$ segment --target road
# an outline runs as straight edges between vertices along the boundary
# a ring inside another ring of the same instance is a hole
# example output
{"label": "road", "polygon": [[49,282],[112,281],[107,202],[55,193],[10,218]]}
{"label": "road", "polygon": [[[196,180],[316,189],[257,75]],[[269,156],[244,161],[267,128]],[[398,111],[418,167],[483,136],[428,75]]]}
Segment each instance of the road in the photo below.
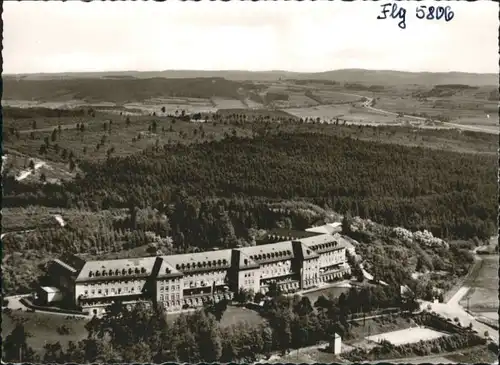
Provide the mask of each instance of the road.
{"label": "road", "polygon": [[[490,127],[465,125],[447,122],[437,121],[444,126],[447,126],[451,128],[455,128],[463,130],[475,131],[480,132],[495,134],[500,134],[500,129],[497,128],[493,129]],[[399,114],[394,112],[372,107],[373,98],[357,94],[345,93],[341,94],[363,98],[368,99],[361,105],[365,108],[372,111],[385,114],[393,115],[397,116]],[[403,114],[403,117],[411,118],[416,120],[425,121],[429,118],[425,118],[411,115]]]}
{"label": "road", "polygon": [[[33,129],[23,130],[19,131],[20,134],[24,134],[34,132],[51,132],[55,129],[58,129],[59,126],[52,126],[50,127],[41,128],[37,129]],[[73,124],[68,124],[60,125],[61,129],[63,130],[72,129],[76,129],[79,123],[71,123]],[[87,127],[88,123],[86,123]]]}

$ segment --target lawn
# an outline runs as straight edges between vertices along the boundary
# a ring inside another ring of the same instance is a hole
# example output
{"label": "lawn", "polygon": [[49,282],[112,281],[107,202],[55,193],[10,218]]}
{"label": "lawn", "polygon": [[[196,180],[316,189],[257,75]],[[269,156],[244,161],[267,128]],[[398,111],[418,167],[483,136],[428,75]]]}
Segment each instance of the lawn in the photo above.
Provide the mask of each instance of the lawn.
{"label": "lawn", "polygon": [[499,305],[498,294],[498,287],[499,283],[498,274],[498,255],[484,255],[479,265],[481,265],[476,275],[469,280],[464,284],[472,288],[461,301],[460,304],[464,307],[470,306],[470,310],[475,311],[487,311],[497,310]]}
{"label": "lawn", "polygon": [[[9,314],[2,312],[2,337],[7,336],[12,330],[18,322],[22,322],[31,336],[28,340],[28,344],[36,351],[41,352],[45,343],[53,343],[59,341],[63,347],[70,341],[78,341],[86,338],[87,332],[84,326],[88,320],[87,318],[70,319],[63,315],[58,315],[35,312],[13,311]],[[61,325],[65,325],[70,328],[70,333],[66,335],[59,334],[57,330]]]}
{"label": "lawn", "polygon": [[264,323],[266,320],[262,317],[256,311],[243,307],[234,306],[230,305],[224,313],[220,323],[224,327],[228,327],[239,322],[247,322],[253,325]]}
{"label": "lawn", "polygon": [[303,294],[303,296],[308,297],[313,305],[321,295],[323,295],[327,298],[330,294],[331,295],[336,298],[340,296],[343,293],[347,294],[350,288],[330,287],[332,288],[328,288],[320,289],[316,291]]}
{"label": "lawn", "polygon": [[[240,307],[231,305],[228,305],[227,309],[224,313],[220,323],[221,327],[228,327],[232,325],[236,324],[240,322],[247,322],[252,325],[256,325],[267,321],[262,317],[255,311],[244,307]],[[167,318],[169,322],[173,322],[181,313],[174,313],[169,315],[168,313]]]}

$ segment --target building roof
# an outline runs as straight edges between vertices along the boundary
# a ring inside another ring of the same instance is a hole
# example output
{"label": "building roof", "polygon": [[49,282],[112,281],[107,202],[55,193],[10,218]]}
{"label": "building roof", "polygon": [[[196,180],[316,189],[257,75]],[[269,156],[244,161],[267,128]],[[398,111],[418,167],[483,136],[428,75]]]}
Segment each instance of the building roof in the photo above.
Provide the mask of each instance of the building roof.
{"label": "building roof", "polygon": [[54,293],[58,293],[61,291],[58,288],[54,287],[53,287],[44,286],[40,288],[47,293],[51,293],[50,294]]}
{"label": "building roof", "polygon": [[77,278],[77,281],[87,281],[102,280],[107,278],[111,279],[124,278],[143,278],[151,275],[156,257],[141,257],[139,258],[116,259],[112,260],[103,260],[87,261],[80,272]]}
{"label": "building roof", "polygon": [[163,259],[174,268],[182,273],[200,271],[205,271],[223,269],[229,268],[231,264],[231,249],[201,252],[185,254],[162,256]]}
{"label": "building roof", "polygon": [[355,249],[355,247],[352,242],[350,238],[343,236],[342,236],[339,234],[335,234],[334,236],[337,241],[347,249]]}
{"label": "building roof", "polygon": [[318,234],[317,232],[311,232],[295,230],[283,228],[275,228],[268,231],[267,234],[268,237],[280,237],[283,241],[303,238],[310,237],[314,236]]}
{"label": "building roof", "polygon": [[242,252],[251,259],[258,263],[281,261],[292,259],[294,255],[292,244],[292,241],[283,241],[285,242],[280,242],[269,244],[241,248],[240,251]]}
{"label": "building roof", "polygon": [[156,277],[161,278],[171,277],[182,276],[182,272],[178,270],[174,267],[162,257],[158,257],[157,259],[157,263],[159,266],[159,268],[157,272],[155,272]]}
{"label": "building roof", "polygon": [[319,253],[322,253],[340,249],[345,247],[345,242],[339,240],[339,236],[333,236],[329,234],[323,234],[312,237],[299,240],[305,245],[311,249]]}
{"label": "building roof", "polygon": [[234,251],[239,251],[238,259],[239,259],[238,265],[239,269],[245,269],[258,268],[259,264],[254,260],[244,253],[241,248],[237,250]]}
{"label": "building roof", "polygon": [[55,259],[51,261],[57,265],[57,266],[66,270],[72,273],[73,274],[78,274],[81,270],[85,264],[85,260],[84,260],[78,256],[73,254],[63,254],[59,259]]}
{"label": "building roof", "polygon": [[311,259],[319,257],[319,254],[303,243],[301,241],[301,247],[304,260],[305,259]]}
{"label": "building roof", "polygon": [[333,234],[341,231],[342,227],[342,223],[338,222],[334,222],[336,223],[328,223],[324,225],[315,227],[311,227],[305,230],[307,232],[312,232],[326,234]]}

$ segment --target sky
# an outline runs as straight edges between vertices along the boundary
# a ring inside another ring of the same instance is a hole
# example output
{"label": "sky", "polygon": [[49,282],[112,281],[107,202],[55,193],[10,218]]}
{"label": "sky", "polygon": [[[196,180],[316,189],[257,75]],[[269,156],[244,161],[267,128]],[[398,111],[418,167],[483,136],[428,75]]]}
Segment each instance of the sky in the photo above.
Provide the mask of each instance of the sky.
{"label": "sky", "polygon": [[[498,73],[498,4],[483,0],[473,3],[440,1],[398,1],[397,5],[406,9],[406,30],[398,27],[399,19],[377,19],[386,0],[376,2],[359,0],[351,3],[336,1],[235,1],[225,2],[204,0],[199,2],[171,0],[164,2],[55,2],[13,1],[4,2],[3,20],[4,26],[3,73],[19,73],[113,71],[135,70],[140,71],[181,70],[282,70],[302,72],[314,72],[350,68],[411,71]],[[455,17],[450,21],[417,19],[415,10],[418,5],[451,6]]]}

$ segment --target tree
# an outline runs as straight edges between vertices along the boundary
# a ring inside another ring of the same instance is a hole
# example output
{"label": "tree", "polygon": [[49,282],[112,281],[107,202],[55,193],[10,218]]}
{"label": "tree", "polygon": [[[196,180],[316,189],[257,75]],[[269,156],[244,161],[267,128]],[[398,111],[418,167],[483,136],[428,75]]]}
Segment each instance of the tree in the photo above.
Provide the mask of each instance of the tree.
{"label": "tree", "polygon": [[55,343],[48,343],[44,345],[44,350],[45,352],[43,357],[43,361],[47,363],[59,363],[64,362],[63,359],[63,350],[61,345],[59,341]]}
{"label": "tree", "polygon": [[43,183],[47,182],[46,181],[46,177],[45,173],[42,172],[40,175],[40,181]]}
{"label": "tree", "polygon": [[166,110],[165,106],[162,106],[161,111],[163,113],[167,112],[166,111]]}
{"label": "tree", "polygon": [[26,362],[32,362],[36,361],[37,356],[31,347],[27,345],[27,339],[32,335],[26,331],[23,324],[17,324],[10,334],[4,339],[3,344],[3,355],[4,361],[11,362],[17,362],[21,363]]}
{"label": "tree", "polygon": [[35,165],[34,161],[30,159],[29,164],[29,168],[34,171],[35,171]]}
{"label": "tree", "polygon": [[267,295],[271,297],[272,298],[276,298],[280,296],[282,292],[281,287],[274,281],[270,283],[269,282]]}
{"label": "tree", "polygon": [[342,233],[346,235],[349,235],[351,232],[352,218],[349,212],[347,212],[344,216],[342,222]]}

